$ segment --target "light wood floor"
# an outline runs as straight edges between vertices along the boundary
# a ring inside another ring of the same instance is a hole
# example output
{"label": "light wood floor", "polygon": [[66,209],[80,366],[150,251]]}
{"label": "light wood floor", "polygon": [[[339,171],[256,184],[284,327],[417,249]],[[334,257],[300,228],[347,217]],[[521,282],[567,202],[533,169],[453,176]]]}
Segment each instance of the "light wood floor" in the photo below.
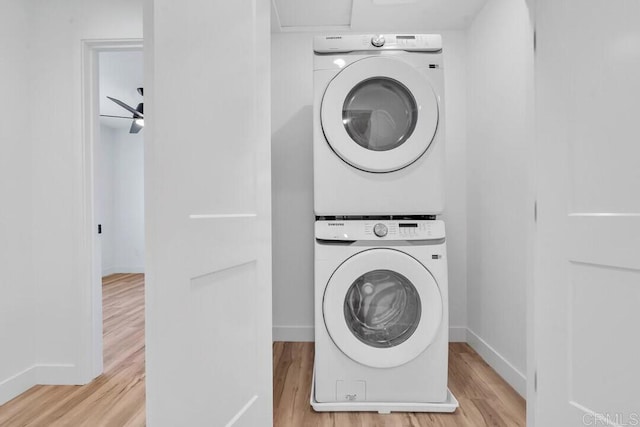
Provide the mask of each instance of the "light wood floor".
{"label": "light wood floor", "polygon": [[451,343],[449,351],[449,387],[461,404],[454,414],[398,413],[383,415],[375,413],[315,413],[309,405],[309,393],[311,385],[314,349],[313,343],[304,343],[276,342],[274,348],[274,427],[433,427],[472,427],[495,426],[516,427],[525,426],[525,401],[465,343]]}
{"label": "light wood floor", "polygon": [[[140,274],[117,274],[103,279],[104,317],[104,374],[86,386],[36,386],[22,395],[0,407],[0,427],[54,427],[58,426],[117,427],[145,426],[144,347],[144,276]],[[437,426],[442,427],[525,426],[525,403],[467,344],[450,344],[449,386],[462,405],[455,414],[395,414],[385,415],[362,413],[314,413],[308,403],[312,372],[314,347],[312,343],[288,343],[278,342],[273,345],[274,377],[274,427],[408,427]]]}
{"label": "light wood floor", "polygon": [[140,274],[117,274],[103,278],[104,370],[103,374],[86,386],[35,386],[22,395],[0,407],[0,426],[7,427],[37,426],[46,427],[64,426],[119,427],[145,426],[145,416],[144,313],[144,276]]}

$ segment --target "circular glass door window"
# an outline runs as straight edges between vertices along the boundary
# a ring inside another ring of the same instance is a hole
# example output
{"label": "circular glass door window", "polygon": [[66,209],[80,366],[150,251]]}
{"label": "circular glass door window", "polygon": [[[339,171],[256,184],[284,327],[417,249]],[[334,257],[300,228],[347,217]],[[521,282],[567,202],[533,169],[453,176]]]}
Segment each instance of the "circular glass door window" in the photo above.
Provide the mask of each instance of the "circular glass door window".
{"label": "circular glass door window", "polygon": [[385,77],[375,77],[363,81],[356,85],[348,94],[344,102],[342,114],[343,124],[348,134],[358,145],[373,151],[387,151],[399,147],[410,137],[416,126],[418,111],[417,103],[408,89],[401,83],[396,80]]}
{"label": "circular glass door window", "polygon": [[344,311],[345,319],[350,330],[361,342],[376,348],[384,348],[397,346],[410,338],[415,331],[419,323],[421,315],[421,302],[417,291],[411,282],[403,275],[389,270],[375,270],[364,274],[355,280],[347,292],[344,304]]}

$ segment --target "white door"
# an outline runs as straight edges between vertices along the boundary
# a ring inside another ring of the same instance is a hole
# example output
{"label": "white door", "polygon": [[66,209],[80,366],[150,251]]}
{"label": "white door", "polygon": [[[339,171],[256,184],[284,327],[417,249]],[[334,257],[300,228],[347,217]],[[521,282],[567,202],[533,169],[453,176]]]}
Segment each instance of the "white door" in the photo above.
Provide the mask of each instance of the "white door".
{"label": "white door", "polygon": [[269,4],[268,0],[237,0],[224,2],[205,0],[148,0],[145,5],[145,139],[147,251],[147,414],[149,426],[271,426],[272,420],[270,201],[270,46]]}
{"label": "white door", "polygon": [[437,283],[429,271],[413,257],[400,251],[391,249],[370,249],[356,254],[344,261],[332,275],[326,287],[323,302],[323,315],[328,332],[337,347],[349,357],[358,363],[377,368],[388,368],[403,365],[420,355],[435,339],[440,329],[443,313],[442,296]]}
{"label": "white door", "polygon": [[401,60],[387,57],[373,57],[360,60],[346,67],[330,82],[323,96],[321,111],[321,120],[323,131],[332,149],[347,163],[359,169],[370,172],[390,172],[398,170],[414,162],[424,154],[433,140],[438,126],[439,110],[437,97],[424,72]]}
{"label": "white door", "polygon": [[536,318],[537,398],[536,426],[640,426],[640,200],[640,3],[636,0],[537,0],[536,104],[538,169],[538,235],[535,312]]}

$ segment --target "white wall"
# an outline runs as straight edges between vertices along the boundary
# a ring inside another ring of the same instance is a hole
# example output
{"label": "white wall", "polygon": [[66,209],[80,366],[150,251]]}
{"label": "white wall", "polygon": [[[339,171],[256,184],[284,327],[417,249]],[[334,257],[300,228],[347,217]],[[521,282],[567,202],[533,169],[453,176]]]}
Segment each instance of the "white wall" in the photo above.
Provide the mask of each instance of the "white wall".
{"label": "white wall", "polygon": [[312,53],[311,46],[312,34],[272,34],[271,49],[271,67],[272,113],[271,117],[272,139],[272,214],[273,310],[274,340],[313,340],[313,244],[314,238],[312,128]]}
{"label": "white wall", "polygon": [[33,278],[37,290],[35,304],[37,313],[35,338],[37,345],[38,383],[83,383],[91,378],[90,360],[82,343],[86,338],[89,314],[83,298],[90,284],[81,277],[82,266],[77,263],[83,252],[81,244],[81,204],[83,169],[81,53],[81,39],[142,38],[142,6],[139,0],[117,0],[106,2],[95,0],[69,0],[52,2],[44,0],[31,0],[34,6],[30,26],[30,65],[28,98],[32,120],[31,135],[33,144],[32,207],[34,215],[31,230],[33,242]]}
{"label": "white wall", "polygon": [[115,243],[114,234],[111,230],[114,223],[114,151],[115,129],[101,124],[99,135],[97,139],[94,154],[94,172],[95,222],[102,225],[102,234],[98,235],[99,245],[101,254],[102,276],[106,276],[110,274],[114,271],[115,264],[114,257],[115,252],[114,247]]}
{"label": "white wall", "polygon": [[0,129],[3,154],[0,158],[0,193],[3,207],[0,211],[1,236],[0,243],[0,268],[4,281],[0,287],[0,343],[0,402],[19,394],[35,383],[83,383],[91,378],[88,355],[80,344],[86,327],[87,310],[81,297],[90,285],[80,279],[78,260],[82,251],[80,232],[82,224],[80,203],[83,162],[81,95],[81,40],[96,38],[142,38],[142,7],[140,1],[122,0],[103,2],[96,0],[59,0],[3,1],[0,17],[1,111],[4,122],[13,124]]}
{"label": "white wall", "polygon": [[97,152],[95,156],[96,198],[96,222],[102,224],[102,233],[99,237],[102,249],[102,276],[117,273],[137,273],[144,272],[144,158],[143,131],[137,134],[130,134],[127,129],[116,129],[101,125]]}
{"label": "white wall", "polygon": [[466,73],[467,50],[465,33],[461,31],[443,32],[445,80],[446,128],[446,204],[443,219],[446,225],[449,277],[450,341],[466,341],[467,311],[467,192],[467,139],[466,128],[467,124]]}
{"label": "white wall", "polygon": [[144,271],[144,134],[144,130],[136,134],[131,134],[126,130],[119,129],[115,131],[114,174],[114,208],[113,229],[111,230],[114,234],[114,272],[125,273],[139,273]]}
{"label": "white wall", "polygon": [[468,266],[467,270],[469,343],[521,394],[525,394],[526,352],[526,286],[530,278],[531,225],[533,221],[532,158],[533,153],[531,115],[531,89],[533,82],[533,53],[532,34],[525,0],[490,0],[477,17],[468,31],[468,73],[467,156]]}
{"label": "white wall", "polygon": [[[273,310],[274,340],[313,340],[313,224],[314,220],[313,201],[312,114],[313,90],[312,78],[313,62],[312,43],[313,33],[280,33],[272,35],[272,120],[273,250]],[[465,335],[466,317],[466,185],[465,161],[466,137],[465,131],[466,115],[465,65],[466,40],[462,31],[443,31],[445,55],[445,75],[447,143],[447,206],[444,218],[447,222],[450,270],[450,294],[451,326],[458,327],[452,330],[452,339],[463,340]]]}
{"label": "white wall", "polygon": [[2,123],[0,130],[0,405],[24,390],[35,384],[35,308],[33,303],[35,289],[31,273],[33,265],[31,258],[32,247],[31,224],[32,211],[31,192],[31,145],[28,131],[31,114],[27,114],[32,100],[29,95],[28,72],[28,55],[29,5],[21,0],[2,1],[2,12],[0,16],[0,115]]}

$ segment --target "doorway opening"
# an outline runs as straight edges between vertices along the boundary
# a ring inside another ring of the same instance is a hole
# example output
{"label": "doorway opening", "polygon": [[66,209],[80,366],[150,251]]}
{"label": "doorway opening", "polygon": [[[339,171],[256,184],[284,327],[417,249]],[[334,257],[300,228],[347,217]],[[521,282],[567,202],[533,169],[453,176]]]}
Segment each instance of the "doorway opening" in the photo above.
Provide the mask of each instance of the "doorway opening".
{"label": "doorway opening", "polygon": [[99,129],[99,136],[95,142],[94,167],[94,193],[95,217],[98,224],[98,237],[100,245],[101,276],[106,277],[116,274],[144,274],[144,120],[121,106],[118,102],[143,114],[143,52],[139,51],[108,51],[99,53],[99,104],[100,108]]}
{"label": "doorway opening", "polygon": [[134,366],[131,376],[144,378],[144,134],[144,62],[142,49],[98,51],[98,100],[99,112],[97,137],[94,141],[93,174],[94,213],[97,235],[95,262],[99,267],[102,290],[103,354],[103,373],[108,374],[120,371],[124,363],[130,368]]}
{"label": "doorway opening", "polygon": [[[144,119],[143,44],[141,39],[118,39],[114,40],[83,40],[83,55],[84,171],[82,191],[83,221],[82,245],[86,249],[80,273],[89,283],[85,297],[91,310],[89,315],[91,322],[84,330],[83,348],[92,356],[86,361],[84,388],[117,387],[125,386],[126,393],[117,412],[128,419],[145,420],[145,383],[144,272],[145,259],[144,206]],[[90,381],[102,374],[103,381]],[[127,384],[117,383],[125,377]]]}

